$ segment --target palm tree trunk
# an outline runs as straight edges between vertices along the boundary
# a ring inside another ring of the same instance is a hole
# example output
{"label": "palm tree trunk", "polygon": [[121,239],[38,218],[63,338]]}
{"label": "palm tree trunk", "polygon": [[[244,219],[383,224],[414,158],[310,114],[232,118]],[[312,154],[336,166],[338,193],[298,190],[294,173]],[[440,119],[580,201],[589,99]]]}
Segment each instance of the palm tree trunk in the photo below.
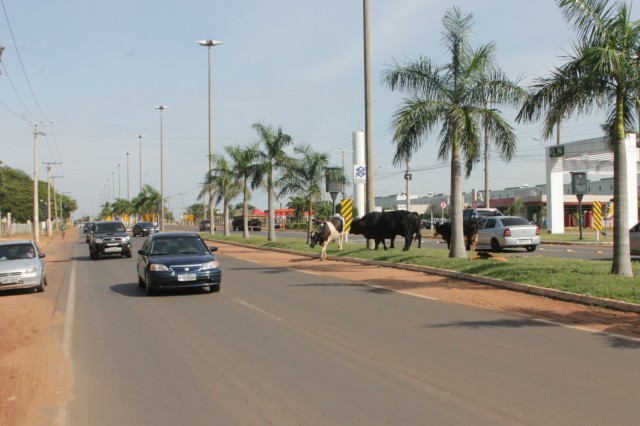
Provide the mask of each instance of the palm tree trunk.
{"label": "palm tree trunk", "polygon": [[307,238],[306,242],[308,246],[310,243],[310,237],[312,226],[312,218],[311,220],[312,214],[312,208],[313,204],[312,200],[312,196],[310,193],[309,197],[308,210],[308,215],[307,234]]}
{"label": "palm tree trunk", "polygon": [[249,238],[250,236],[248,226],[248,214],[247,191],[247,183],[246,178],[244,182],[243,197],[243,238]]}
{"label": "palm tree trunk", "polygon": [[273,206],[275,205],[275,196],[274,191],[272,186],[269,186],[268,191],[268,241],[276,241],[275,226],[274,220],[275,218],[274,210]]}
{"label": "palm tree trunk", "polygon": [[451,203],[450,207],[451,211],[451,242],[449,256],[451,258],[467,258],[466,248],[464,243],[463,226],[463,220],[462,177],[460,153],[457,141],[454,141],[452,146],[451,169]]}
{"label": "palm tree trunk", "polygon": [[225,197],[224,201],[224,205],[223,209],[224,213],[223,223],[224,229],[224,236],[230,236],[229,215],[229,201]]}
{"label": "palm tree trunk", "polygon": [[623,105],[621,96],[618,94],[617,105],[617,140],[614,149],[614,242],[612,268],[611,270],[612,274],[630,277],[634,276],[630,256],[630,250],[628,228],[628,220],[629,216],[628,207],[627,164],[627,155],[625,139],[625,134],[623,118]]}

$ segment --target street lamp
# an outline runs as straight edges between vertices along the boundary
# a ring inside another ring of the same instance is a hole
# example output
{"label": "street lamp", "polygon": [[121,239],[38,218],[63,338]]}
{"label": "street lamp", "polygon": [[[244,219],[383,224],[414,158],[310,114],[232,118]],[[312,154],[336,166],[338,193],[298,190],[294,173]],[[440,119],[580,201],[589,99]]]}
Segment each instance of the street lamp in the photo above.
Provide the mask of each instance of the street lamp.
{"label": "street lamp", "polygon": [[118,198],[122,198],[121,195],[121,164],[119,163],[117,163],[118,171]]}
{"label": "street lamp", "polygon": [[129,158],[130,152],[126,152],[127,160],[127,200],[130,200],[130,188],[129,171]]}
{"label": "street lamp", "polygon": [[144,135],[140,134],[136,135],[136,136],[139,140],[139,156],[140,154],[139,163],[140,173],[140,177],[139,186],[140,184],[139,191],[141,194],[142,190],[142,146],[141,142],[143,137],[145,137]]}
{"label": "street lamp", "polygon": [[[211,94],[211,48],[222,43],[222,41],[214,40],[201,40],[196,42],[201,46],[206,46],[208,49],[208,122],[209,132],[208,136],[209,150],[209,178],[211,178],[213,171],[213,165],[212,134],[212,117]],[[215,226],[214,226],[214,201],[213,186],[210,184],[209,195],[209,203],[208,207],[211,226],[211,233],[214,233]]]}
{"label": "street lamp", "polygon": [[161,203],[159,225],[160,231],[164,231],[164,183],[163,160],[163,110],[169,107],[168,106],[162,105],[158,105],[153,108],[160,110],[160,164],[161,186],[161,198],[160,196]]}

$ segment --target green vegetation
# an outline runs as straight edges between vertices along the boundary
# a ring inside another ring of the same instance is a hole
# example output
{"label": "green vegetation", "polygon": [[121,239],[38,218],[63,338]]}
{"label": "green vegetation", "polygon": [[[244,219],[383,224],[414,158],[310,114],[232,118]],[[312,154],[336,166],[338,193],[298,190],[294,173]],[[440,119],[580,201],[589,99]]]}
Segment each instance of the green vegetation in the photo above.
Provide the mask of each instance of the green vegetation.
{"label": "green vegetation", "polygon": [[[392,250],[368,250],[363,244],[345,243],[344,250],[340,252],[335,244],[329,247],[328,254],[332,256],[390,262],[401,264],[410,264],[461,272],[480,276],[506,280],[579,294],[633,303],[640,303],[640,286],[636,280],[626,277],[614,276],[610,275],[610,263],[606,261],[596,261],[563,259],[528,255],[524,256],[518,253],[506,254],[508,262],[501,262],[489,259],[472,260],[448,257],[448,251],[432,249],[411,250],[404,252],[397,248]],[[237,236],[223,237],[217,235],[211,236],[213,241],[240,243],[266,248],[286,249],[301,252],[318,254],[320,250],[309,248],[302,239],[280,237],[277,241],[269,241],[264,237],[256,236],[246,239]],[[635,274],[640,272],[640,262],[632,262]]]}

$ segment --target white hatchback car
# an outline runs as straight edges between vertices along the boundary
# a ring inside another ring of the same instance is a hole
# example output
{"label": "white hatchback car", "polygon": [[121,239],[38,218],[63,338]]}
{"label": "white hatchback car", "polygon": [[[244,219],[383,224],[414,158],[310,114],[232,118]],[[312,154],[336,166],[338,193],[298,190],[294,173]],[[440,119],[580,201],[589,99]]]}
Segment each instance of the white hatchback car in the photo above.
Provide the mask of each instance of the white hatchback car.
{"label": "white hatchback car", "polygon": [[635,224],[629,231],[630,255],[640,255],[640,223]]}
{"label": "white hatchback car", "polygon": [[515,216],[494,216],[480,220],[477,225],[478,229],[476,250],[489,249],[498,252],[505,248],[524,248],[530,252],[535,251],[540,242],[540,228],[521,217]]}
{"label": "white hatchback car", "polygon": [[41,252],[36,244],[31,240],[12,240],[0,242],[0,289],[15,289],[34,288],[39,292],[43,292],[46,284],[46,268],[44,260],[45,254]]}

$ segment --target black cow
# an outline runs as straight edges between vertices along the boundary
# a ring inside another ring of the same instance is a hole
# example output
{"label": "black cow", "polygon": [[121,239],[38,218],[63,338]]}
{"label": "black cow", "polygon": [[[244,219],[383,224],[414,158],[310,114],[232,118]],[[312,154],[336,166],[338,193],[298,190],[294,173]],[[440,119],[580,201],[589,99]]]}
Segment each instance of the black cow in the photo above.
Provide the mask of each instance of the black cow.
{"label": "black cow", "polygon": [[321,261],[326,258],[326,250],[329,243],[335,240],[338,242],[339,250],[342,250],[344,231],[344,218],[339,215],[335,215],[320,225],[317,231],[312,233],[310,237],[310,247],[313,248],[316,244],[320,244],[322,247],[320,257]]}
{"label": "black cow", "polygon": [[[411,218],[411,224],[413,228],[412,230],[414,239],[418,241],[418,248],[421,248],[421,220],[419,214],[415,212],[411,212],[412,215],[416,217]],[[389,248],[395,248],[394,242],[396,236],[392,236],[390,240]]]}
{"label": "black cow", "polygon": [[405,240],[403,251],[409,250],[415,234],[417,234],[416,238],[420,240],[420,221],[418,215],[407,211],[390,211],[386,212],[372,212],[365,214],[362,218],[353,220],[349,233],[362,235],[368,239],[373,239],[375,242],[375,249],[377,250],[381,242],[385,250],[388,250],[384,239],[394,239],[396,235],[404,236]]}
{"label": "black cow", "polygon": [[[463,221],[463,233],[465,240],[466,250],[474,250],[477,242],[477,220],[470,220],[468,221]],[[435,224],[435,234],[441,235],[443,239],[447,242],[447,248],[450,248],[451,238],[451,222],[446,222],[442,224]]]}

